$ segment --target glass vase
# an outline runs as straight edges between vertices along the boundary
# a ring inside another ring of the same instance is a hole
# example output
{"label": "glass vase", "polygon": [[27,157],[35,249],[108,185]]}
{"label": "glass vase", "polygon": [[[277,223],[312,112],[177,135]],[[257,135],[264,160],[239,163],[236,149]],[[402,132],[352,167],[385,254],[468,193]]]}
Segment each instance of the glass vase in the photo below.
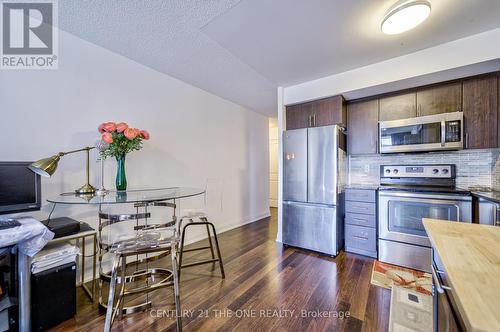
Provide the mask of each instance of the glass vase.
{"label": "glass vase", "polygon": [[116,157],[117,163],[116,185],[116,190],[121,191],[126,190],[127,187],[127,183],[125,169],[125,154]]}

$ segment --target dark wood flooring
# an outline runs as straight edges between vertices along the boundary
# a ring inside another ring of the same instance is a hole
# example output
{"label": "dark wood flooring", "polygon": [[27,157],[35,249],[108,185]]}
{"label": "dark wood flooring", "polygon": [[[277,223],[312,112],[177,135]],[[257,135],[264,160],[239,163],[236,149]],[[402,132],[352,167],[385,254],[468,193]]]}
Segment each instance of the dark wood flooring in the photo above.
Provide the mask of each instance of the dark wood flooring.
{"label": "dark wood flooring", "polygon": [[[181,282],[181,302],[184,312],[183,325],[184,331],[387,331],[389,317],[390,291],[370,284],[373,259],[343,252],[334,259],[313,253],[292,248],[286,248],[275,242],[277,224],[276,211],[272,211],[272,217],[220,234],[219,238],[227,279],[221,279],[218,268],[213,269],[210,264],[183,270]],[[127,316],[113,325],[113,330],[122,331],[175,331],[175,321],[170,313],[174,309],[172,292],[169,288],[150,293],[153,300],[153,310]],[[78,304],[76,317],[55,327],[55,331],[103,331],[104,315],[98,311],[97,304],[90,301],[79,288],[77,296]],[[204,253],[192,253],[186,259],[204,257]],[[168,264],[169,258],[163,261]]]}

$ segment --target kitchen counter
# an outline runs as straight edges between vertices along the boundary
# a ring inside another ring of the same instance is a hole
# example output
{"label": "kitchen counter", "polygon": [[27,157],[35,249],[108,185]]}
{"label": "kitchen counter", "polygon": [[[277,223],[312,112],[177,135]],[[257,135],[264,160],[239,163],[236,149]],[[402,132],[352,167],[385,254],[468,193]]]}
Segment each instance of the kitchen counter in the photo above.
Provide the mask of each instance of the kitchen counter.
{"label": "kitchen counter", "polygon": [[500,204],[500,191],[489,191],[485,192],[479,191],[471,191],[472,195],[478,197],[486,199]]}
{"label": "kitchen counter", "polygon": [[441,259],[447,276],[448,284],[452,289],[458,311],[468,331],[500,331],[500,287],[498,287],[500,278],[500,227],[428,219],[424,219],[423,222],[433,248]]}

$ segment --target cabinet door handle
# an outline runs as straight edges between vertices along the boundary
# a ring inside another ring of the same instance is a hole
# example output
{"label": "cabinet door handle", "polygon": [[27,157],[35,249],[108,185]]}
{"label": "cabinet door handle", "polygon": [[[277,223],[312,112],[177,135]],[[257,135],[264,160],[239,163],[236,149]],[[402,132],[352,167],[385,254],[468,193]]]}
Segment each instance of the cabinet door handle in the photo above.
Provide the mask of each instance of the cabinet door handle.
{"label": "cabinet door handle", "polygon": [[312,127],[312,118],[311,114],[308,118],[308,126],[311,127]]}
{"label": "cabinet door handle", "polygon": [[360,240],[367,241],[370,240],[366,237],[359,236],[353,235],[353,238],[359,239]]}
{"label": "cabinet door handle", "polygon": [[[434,266],[434,264],[431,264],[431,270],[433,278],[435,282],[435,287],[438,292],[442,294],[446,291],[444,290],[453,290],[449,287],[441,284],[438,276],[436,270],[437,270]],[[442,274],[444,274],[444,272],[442,271],[438,271]]]}
{"label": "cabinet door handle", "polygon": [[469,147],[469,137],[468,133],[465,133],[465,148],[468,149]]}
{"label": "cabinet door handle", "polygon": [[316,117],[315,113],[312,117],[312,126],[315,127],[316,127]]}
{"label": "cabinet door handle", "polygon": [[353,220],[355,220],[365,223],[368,221],[366,219],[356,218],[354,216]]}

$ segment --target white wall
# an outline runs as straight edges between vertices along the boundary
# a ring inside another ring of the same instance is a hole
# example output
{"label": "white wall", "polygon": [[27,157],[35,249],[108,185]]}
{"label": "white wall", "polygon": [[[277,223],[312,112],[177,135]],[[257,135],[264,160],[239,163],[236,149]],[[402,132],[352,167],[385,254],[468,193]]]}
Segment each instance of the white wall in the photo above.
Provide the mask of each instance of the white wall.
{"label": "white wall", "polygon": [[[146,129],[151,132],[151,140],[145,142],[143,150],[127,155],[127,177],[129,188],[173,186],[204,186],[207,179],[217,180],[223,193],[223,207],[212,209],[218,212],[214,221],[219,232],[262,218],[269,215],[269,182],[268,121],[266,117],[156,71],[61,31],[59,36],[60,40],[59,70],[19,71],[0,71],[0,130],[2,137],[0,148],[0,160],[36,160],[56,153],[93,144],[99,137],[96,127],[103,121],[124,121],[135,127]],[[42,178],[43,199],[78,188],[84,181],[84,153],[63,157],[55,174],[51,179]],[[96,225],[97,207],[57,207],[53,217],[66,215]],[[115,161],[110,159],[106,164],[106,188],[114,187]],[[99,181],[97,154],[93,151],[91,182],[97,186]],[[203,198],[181,201],[181,208],[199,207],[203,205]],[[45,219],[49,210],[48,204],[44,204],[41,211],[32,214],[37,218]],[[190,239],[199,238],[202,233],[197,233]]]}

